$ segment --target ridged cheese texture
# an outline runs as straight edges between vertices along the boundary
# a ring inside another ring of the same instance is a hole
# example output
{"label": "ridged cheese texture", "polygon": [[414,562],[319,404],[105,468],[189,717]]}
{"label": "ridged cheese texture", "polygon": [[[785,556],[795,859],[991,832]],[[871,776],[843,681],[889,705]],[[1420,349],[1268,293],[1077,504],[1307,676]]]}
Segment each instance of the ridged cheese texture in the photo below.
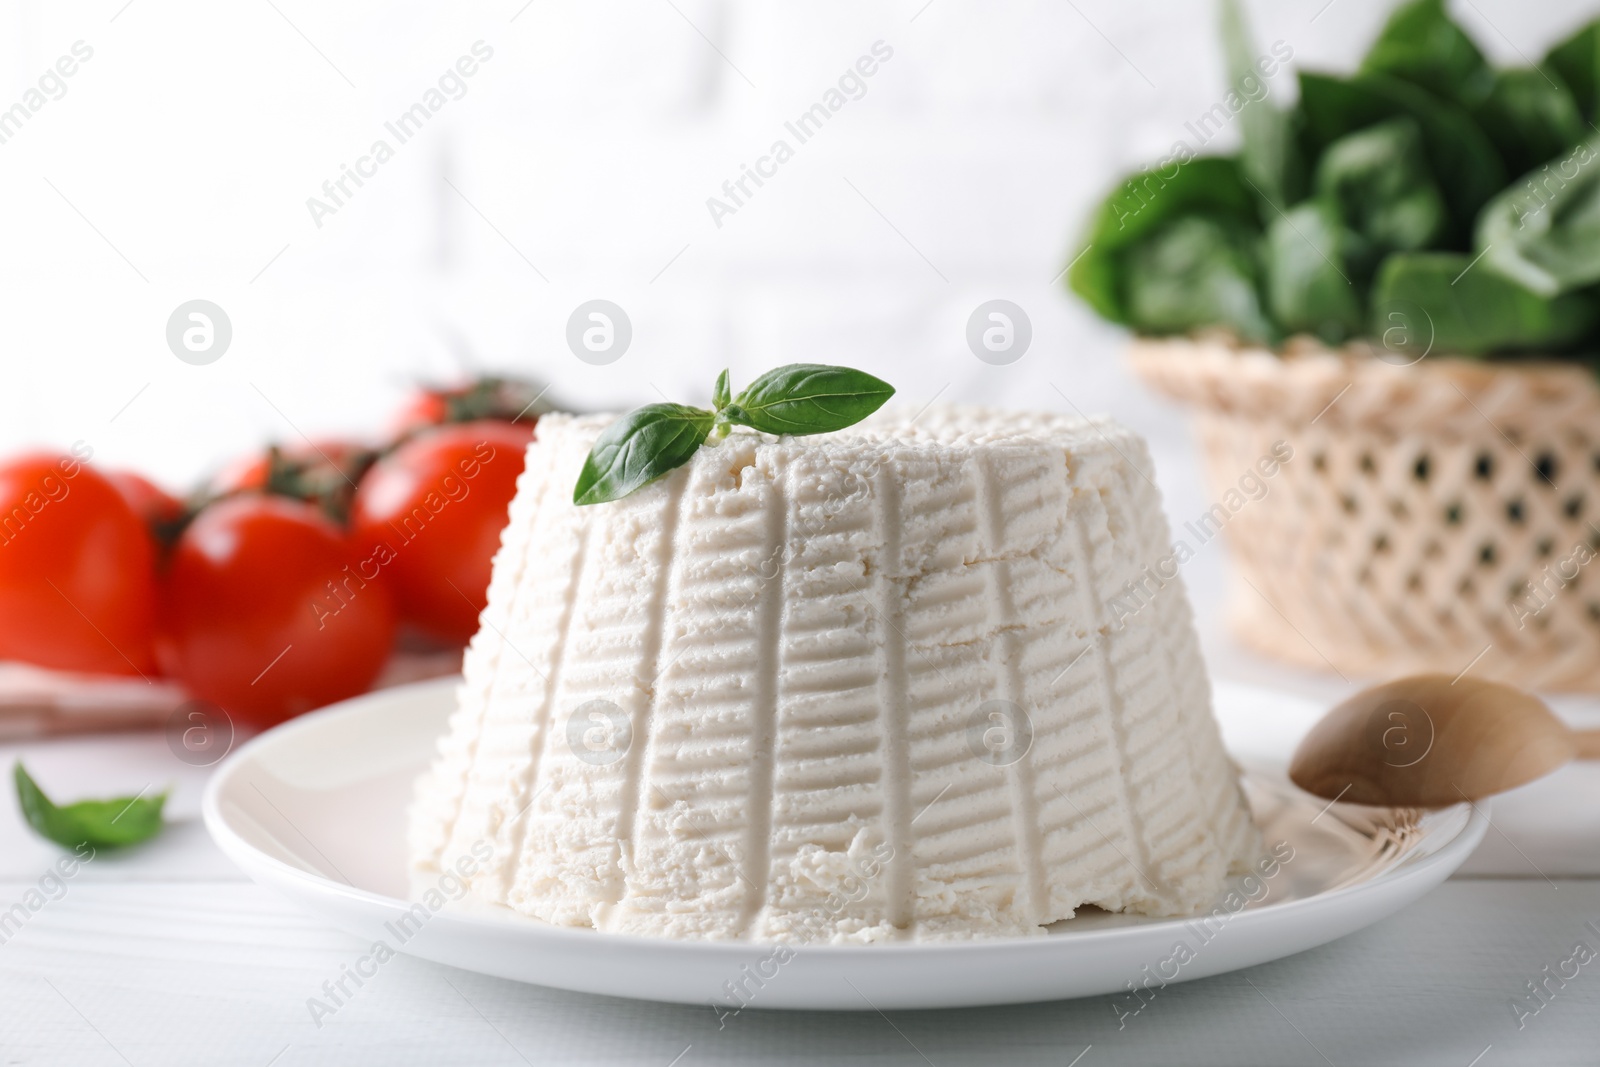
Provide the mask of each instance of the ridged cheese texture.
{"label": "ridged cheese texture", "polygon": [[[1180,581],[1153,582],[1148,570],[1172,551],[1143,440],[1112,423],[958,408],[877,417],[839,434],[783,439],[742,431],[700,450],[687,465],[622,501],[575,507],[571,493],[586,454],[611,416],[541,418],[495,562],[487,609],[466,657],[458,707],[410,812],[412,862],[419,871],[467,868],[474,897],[549,923],[660,937],[835,942],[1032,935],[1087,904],[1154,915],[1181,915],[1211,903],[1256,855],[1260,841],[1209,709],[1209,687]],[[1140,609],[1127,611],[1130,581],[1147,590]]]}

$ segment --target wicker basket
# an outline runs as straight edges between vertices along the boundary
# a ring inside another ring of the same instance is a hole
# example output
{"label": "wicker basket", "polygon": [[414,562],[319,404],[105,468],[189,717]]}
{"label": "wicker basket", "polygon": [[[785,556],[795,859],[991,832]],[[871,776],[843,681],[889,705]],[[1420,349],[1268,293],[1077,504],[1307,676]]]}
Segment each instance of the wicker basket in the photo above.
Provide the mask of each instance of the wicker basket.
{"label": "wicker basket", "polygon": [[[1600,390],[1588,369],[1568,364],[1495,364],[1431,358],[1411,366],[1394,366],[1357,347],[1338,351],[1303,345],[1280,354],[1200,338],[1136,341],[1130,358],[1137,373],[1154,388],[1191,406],[1217,506],[1198,525],[1179,522],[1174,534],[1191,545],[1219,526],[1233,547],[1237,582],[1230,607],[1231,622],[1243,643],[1277,658],[1352,675],[1387,676],[1420,671],[1465,672],[1545,689],[1600,690],[1600,560],[1600,417]],[[1293,453],[1269,478],[1261,475],[1278,441]]]}

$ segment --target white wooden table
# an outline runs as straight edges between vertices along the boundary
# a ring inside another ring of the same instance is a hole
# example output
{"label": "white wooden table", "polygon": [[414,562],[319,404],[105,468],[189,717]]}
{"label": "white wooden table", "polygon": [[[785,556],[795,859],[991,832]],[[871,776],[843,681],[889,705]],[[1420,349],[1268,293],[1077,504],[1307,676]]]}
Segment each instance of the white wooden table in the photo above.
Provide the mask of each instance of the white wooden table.
{"label": "white wooden table", "polygon": [[[1120,1031],[1109,998],[959,1011],[872,1013],[745,1012],[721,1028],[712,1010],[598,998],[521,985],[402,957],[386,965],[336,1017],[314,1026],[306,1001],[366,947],[245,880],[211,843],[197,817],[206,772],[178,763],[159,735],[123,735],[40,742],[0,749],[6,765],[19,756],[63,797],[136,791],[151,782],[177,784],[168,808],[176,823],[147,847],[89,862],[0,947],[0,1063],[93,1065],[455,1063],[622,1063],[661,1067],[714,1063],[1075,1064],[1436,1064],[1448,1067],[1600,1063],[1600,958],[1558,988],[1539,1012],[1519,1020],[1510,1005],[1583,942],[1600,952],[1600,867],[1600,767],[1575,766],[1495,803],[1489,837],[1464,872],[1419,903],[1380,924],[1336,943],[1247,971],[1170,987]],[[23,899],[62,853],[25,830],[8,786],[0,803],[0,911]],[[1340,690],[1324,681],[1255,663],[1224,646],[1209,649],[1216,674],[1272,683],[1322,699]],[[1560,706],[1575,722],[1600,722],[1600,704]]]}

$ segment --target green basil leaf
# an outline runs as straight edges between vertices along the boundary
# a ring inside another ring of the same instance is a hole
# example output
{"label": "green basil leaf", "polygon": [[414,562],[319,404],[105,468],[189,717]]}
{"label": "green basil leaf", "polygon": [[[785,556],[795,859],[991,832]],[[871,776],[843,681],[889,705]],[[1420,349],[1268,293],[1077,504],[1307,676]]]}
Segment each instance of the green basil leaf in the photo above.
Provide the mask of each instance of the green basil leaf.
{"label": "green basil leaf", "polygon": [[1084,240],[1107,252],[1128,247],[1177,217],[1201,213],[1248,222],[1258,219],[1255,197],[1240,172],[1237,161],[1229,158],[1205,157],[1186,160],[1175,159],[1165,166],[1153,167],[1124,179],[1111,191],[1092,221]]}
{"label": "green basil leaf", "polygon": [[1442,0],[1414,0],[1395,9],[1362,63],[1363,72],[1387,75],[1407,81],[1438,96],[1472,107],[1489,94],[1494,75],[1478,46],[1450,19]]}
{"label": "green basil leaf", "polygon": [[1257,268],[1252,249],[1255,233],[1237,223],[1229,225],[1207,216],[1182,217],[1128,251],[1125,284],[1129,324],[1146,333],[1181,333],[1200,327],[1217,325],[1229,327],[1246,339],[1258,341],[1272,340],[1276,332],[1263,314],[1257,286]]}
{"label": "green basil leaf", "polygon": [[29,826],[40,835],[70,850],[86,843],[96,848],[132,845],[154,837],[163,827],[162,814],[167,792],[149,797],[140,796],[101,800],[86,800],[59,807],[48,798],[18,761],[14,768],[14,778],[20,807]]}
{"label": "green basil leaf", "polygon": [[1250,227],[1258,225],[1257,199],[1233,159],[1207,157],[1185,161],[1179,160],[1134,175],[1117,185],[1099,207],[1086,230],[1068,275],[1068,286],[1104,317],[1114,322],[1134,325],[1126,298],[1130,274],[1124,253],[1173,220],[1193,214]]}
{"label": "green basil leaf", "polygon": [[1361,129],[1329,144],[1318,163],[1315,182],[1317,194],[1335,208],[1343,225],[1362,238],[1369,261],[1355,264],[1359,273],[1369,276],[1378,259],[1391,251],[1407,251],[1425,248],[1439,236],[1447,221],[1446,205],[1424,158],[1419,128],[1413,119],[1403,116]]}
{"label": "green basil leaf", "polygon": [[731,420],[767,433],[801,435],[834,432],[861,421],[880,408],[896,392],[891,385],[863,372],[843,367],[812,364],[791,364],[762,374],[738,396],[724,414]]}
{"label": "green basil leaf", "polygon": [[1546,299],[1463,253],[1396,253],[1380,266],[1371,295],[1375,336],[1388,326],[1387,315],[1395,309],[1420,308],[1424,313],[1430,338],[1430,351],[1442,355],[1473,355],[1499,351],[1535,349],[1550,351],[1578,342],[1600,319],[1600,311],[1591,295],[1572,293]]}
{"label": "green basil leaf", "polygon": [[1510,172],[1521,173],[1555,157],[1582,139],[1586,128],[1576,100],[1558,74],[1534,69],[1515,69],[1499,72],[1489,95],[1474,111],[1474,116],[1502,154]]}
{"label": "green basil leaf", "polygon": [[717,378],[713,392],[713,405],[716,410],[720,411],[728,406],[731,397],[730,376],[729,370],[725,368]]}
{"label": "green basil leaf", "polygon": [[579,506],[622,499],[689,461],[710,433],[715,417],[710,411],[676,404],[662,403],[645,406],[620,417],[603,431],[586,459],[574,489],[573,502]]}
{"label": "green basil leaf", "polygon": [[1600,19],[1583,26],[1566,40],[1552,48],[1546,55],[1539,66],[1548,73],[1554,73],[1570,90],[1585,121],[1593,121],[1600,112]]}
{"label": "green basil leaf", "polygon": [[1317,156],[1333,142],[1358,130],[1397,116],[1408,116],[1418,124],[1429,166],[1451,212],[1450,236],[1461,249],[1467,247],[1477,211],[1505,186],[1506,174],[1500,156],[1484,132],[1465,110],[1405,81],[1378,74],[1364,74],[1350,79],[1300,72],[1301,101],[1308,145]]}
{"label": "green basil leaf", "polygon": [[1267,292],[1270,310],[1277,324],[1287,332],[1312,332],[1329,344],[1338,344],[1361,331],[1363,324],[1362,299],[1345,266],[1347,245],[1352,241],[1334,208],[1325,202],[1309,201],[1290,209],[1269,226],[1265,247]]}
{"label": "green basil leaf", "polygon": [[1542,297],[1551,297],[1600,282],[1600,164],[1600,137],[1594,137],[1560,158],[1520,179],[1487,205],[1479,218],[1477,246],[1484,251],[1485,264]]}
{"label": "green basil leaf", "polygon": [[[1239,158],[1240,168],[1271,203],[1281,208],[1301,199],[1305,182],[1306,163],[1298,147],[1298,111],[1276,107],[1269,98],[1270,93],[1237,0],[1224,0],[1222,7],[1222,36],[1230,86],[1240,99],[1239,117],[1242,142]],[[1265,57],[1270,64],[1278,60]]]}

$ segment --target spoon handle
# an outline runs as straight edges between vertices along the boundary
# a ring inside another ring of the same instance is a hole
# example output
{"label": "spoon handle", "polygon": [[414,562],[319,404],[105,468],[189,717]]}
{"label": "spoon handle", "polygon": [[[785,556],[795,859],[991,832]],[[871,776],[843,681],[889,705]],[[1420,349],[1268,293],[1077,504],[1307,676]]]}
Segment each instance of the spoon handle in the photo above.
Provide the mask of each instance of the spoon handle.
{"label": "spoon handle", "polygon": [[1577,748],[1577,758],[1591,760],[1600,759],[1600,729],[1593,729],[1589,730],[1573,730],[1572,736]]}

